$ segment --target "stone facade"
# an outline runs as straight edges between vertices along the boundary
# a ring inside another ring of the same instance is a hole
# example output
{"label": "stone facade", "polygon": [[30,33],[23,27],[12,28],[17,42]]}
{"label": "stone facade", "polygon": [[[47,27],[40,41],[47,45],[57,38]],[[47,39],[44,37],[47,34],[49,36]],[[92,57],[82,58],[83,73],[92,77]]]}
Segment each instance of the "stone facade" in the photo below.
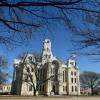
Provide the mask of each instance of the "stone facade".
{"label": "stone facade", "polygon": [[11,90],[11,84],[1,84],[0,87],[0,94],[10,94]]}
{"label": "stone facade", "polygon": [[41,57],[42,58],[38,61],[37,62],[33,54],[29,54],[25,55],[26,56],[21,59],[16,59],[14,62],[14,69],[12,85],[12,92],[13,94],[22,95],[33,95],[36,90],[38,95],[80,95],[80,85],[79,74],[79,70],[74,58],[75,57],[71,57],[67,60],[66,64],[62,63],[57,57],[53,56],[51,49],[51,42],[49,39],[45,39],[43,43],[43,48]]}

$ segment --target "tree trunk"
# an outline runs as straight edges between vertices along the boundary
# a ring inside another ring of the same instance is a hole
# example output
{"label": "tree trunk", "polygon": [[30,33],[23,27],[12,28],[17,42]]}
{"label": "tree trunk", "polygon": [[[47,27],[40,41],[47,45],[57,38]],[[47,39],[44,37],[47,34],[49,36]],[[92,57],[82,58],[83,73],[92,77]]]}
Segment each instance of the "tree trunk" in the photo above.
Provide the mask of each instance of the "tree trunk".
{"label": "tree trunk", "polygon": [[95,94],[94,93],[94,89],[92,87],[91,89],[91,95]]}
{"label": "tree trunk", "polygon": [[34,88],[34,96],[36,96],[36,90]]}

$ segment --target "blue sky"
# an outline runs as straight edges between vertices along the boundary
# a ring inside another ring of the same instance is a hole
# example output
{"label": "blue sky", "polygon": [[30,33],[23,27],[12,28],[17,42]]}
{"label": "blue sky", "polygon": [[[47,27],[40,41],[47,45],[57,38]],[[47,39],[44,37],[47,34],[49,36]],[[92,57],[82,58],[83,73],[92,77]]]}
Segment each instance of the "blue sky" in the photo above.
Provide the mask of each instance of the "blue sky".
{"label": "blue sky", "polygon": [[[6,56],[5,57],[8,61],[8,70],[11,74],[12,76],[13,70],[13,62],[15,58],[16,58],[23,53],[27,51],[30,52],[34,52],[41,53],[42,51],[42,41],[46,38],[50,39],[52,43],[52,49],[53,55],[59,57],[65,64],[67,60],[68,59],[72,52],[70,51],[72,47],[72,44],[70,40],[72,38],[70,34],[71,34],[65,27],[61,26],[51,27],[51,32],[46,30],[40,30],[34,33],[35,34],[35,38],[30,41],[29,41],[25,43],[20,46],[15,46],[17,47],[10,50],[8,50],[4,47],[6,46],[0,46],[0,55]],[[100,63],[93,63],[90,59],[89,57],[85,56],[77,55],[76,60],[79,67],[81,73],[82,72],[88,70],[88,71],[92,71],[100,73]]]}

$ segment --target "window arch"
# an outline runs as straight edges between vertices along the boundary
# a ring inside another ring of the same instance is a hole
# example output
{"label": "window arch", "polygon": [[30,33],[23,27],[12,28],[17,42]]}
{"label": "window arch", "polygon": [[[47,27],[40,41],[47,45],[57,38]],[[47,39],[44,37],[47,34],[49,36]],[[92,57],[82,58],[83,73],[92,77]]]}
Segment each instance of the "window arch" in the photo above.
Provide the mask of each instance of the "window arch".
{"label": "window arch", "polygon": [[59,67],[59,62],[57,60],[53,60],[55,61],[52,61],[52,64],[57,67],[58,65]]}

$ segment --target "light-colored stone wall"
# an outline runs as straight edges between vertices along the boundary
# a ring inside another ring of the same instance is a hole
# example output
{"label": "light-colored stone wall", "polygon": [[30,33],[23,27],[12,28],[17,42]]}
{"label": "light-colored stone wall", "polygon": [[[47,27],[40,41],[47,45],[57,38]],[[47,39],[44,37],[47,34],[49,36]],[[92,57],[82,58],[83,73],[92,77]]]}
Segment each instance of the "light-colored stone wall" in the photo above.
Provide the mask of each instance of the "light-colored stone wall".
{"label": "light-colored stone wall", "polygon": [[0,87],[0,93],[10,93],[11,91],[11,84],[2,84]]}
{"label": "light-colored stone wall", "polygon": [[[68,81],[68,94],[71,95],[80,95],[80,86],[79,73],[78,66],[74,63],[77,63],[73,60],[69,60],[68,63],[68,79],[67,77]],[[73,64],[72,65],[72,63],[73,63]]]}

